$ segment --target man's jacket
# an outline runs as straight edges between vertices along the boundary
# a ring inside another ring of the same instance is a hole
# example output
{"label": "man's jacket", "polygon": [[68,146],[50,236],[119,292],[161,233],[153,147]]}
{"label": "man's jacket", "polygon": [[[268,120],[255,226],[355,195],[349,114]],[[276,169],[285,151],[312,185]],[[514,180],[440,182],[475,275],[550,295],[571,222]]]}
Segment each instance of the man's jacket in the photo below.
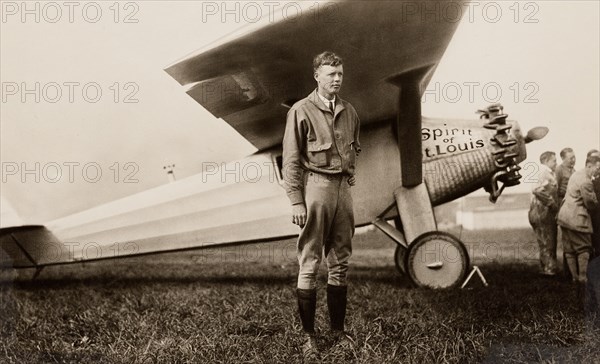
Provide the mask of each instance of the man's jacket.
{"label": "man's jacket", "polygon": [[558,208],[557,183],[553,172],[547,166],[542,165],[538,178],[538,182],[532,192],[533,194],[530,207],[529,216],[529,221],[532,226],[544,224],[556,224],[556,216]]}
{"label": "man's jacket", "polygon": [[573,174],[575,172],[574,168],[569,168],[563,163],[556,167],[555,174],[556,179],[558,187],[558,198],[560,203],[566,194],[567,186],[570,178]]}
{"label": "man's jacket", "polygon": [[571,177],[568,183],[565,197],[558,215],[558,224],[569,229],[587,233],[593,232],[590,213],[596,208],[598,204],[591,180],[586,174],[586,170],[583,169],[574,173]]}
{"label": "man's jacket", "polygon": [[283,176],[285,184],[286,192],[292,204],[304,203],[304,171],[311,171],[326,174],[339,174],[354,175],[355,169],[356,156],[360,151],[359,135],[360,123],[357,113],[351,104],[336,96],[335,114],[320,100],[316,88],[310,95],[294,104],[288,112],[283,143]]}

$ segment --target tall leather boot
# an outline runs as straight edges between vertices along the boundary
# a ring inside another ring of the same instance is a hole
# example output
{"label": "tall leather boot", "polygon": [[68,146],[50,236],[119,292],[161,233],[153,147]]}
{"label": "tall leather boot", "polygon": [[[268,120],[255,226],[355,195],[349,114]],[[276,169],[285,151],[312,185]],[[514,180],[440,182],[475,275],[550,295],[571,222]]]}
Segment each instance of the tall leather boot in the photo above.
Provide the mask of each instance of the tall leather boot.
{"label": "tall leather boot", "polygon": [[317,296],[316,295],[316,289],[303,289],[297,288],[298,309],[304,332],[313,335],[315,330],[314,327],[316,307]]}
{"label": "tall leather boot", "polygon": [[298,309],[303,329],[305,335],[304,342],[301,348],[303,357],[303,363],[314,363],[319,361],[319,354],[315,334],[315,321],[316,303],[317,299],[316,294],[316,289],[303,289],[297,288]]}
{"label": "tall leather boot", "polygon": [[587,268],[590,254],[587,252],[583,252],[585,253],[581,253],[577,256],[577,260],[579,271],[579,279],[578,277],[579,282],[583,282],[583,283],[587,281]]}
{"label": "tall leather boot", "polygon": [[339,286],[327,285],[327,301],[330,320],[331,333],[334,344],[327,355],[336,362],[349,362],[352,355],[355,355],[355,342],[349,334],[344,331],[344,324],[347,302],[347,286]]}
{"label": "tall leather boot", "polygon": [[347,301],[347,286],[334,286],[327,284],[327,301],[328,309],[330,320],[330,326],[332,330],[337,331],[344,331],[344,323],[346,311]]}

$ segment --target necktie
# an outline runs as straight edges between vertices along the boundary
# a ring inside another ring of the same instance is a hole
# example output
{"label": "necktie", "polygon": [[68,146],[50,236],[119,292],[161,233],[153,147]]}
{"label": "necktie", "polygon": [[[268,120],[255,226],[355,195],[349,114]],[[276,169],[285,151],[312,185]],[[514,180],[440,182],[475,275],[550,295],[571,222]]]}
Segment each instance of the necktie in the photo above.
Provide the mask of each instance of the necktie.
{"label": "necktie", "polygon": [[329,109],[330,109],[333,114],[334,112],[334,103],[333,101],[329,101]]}

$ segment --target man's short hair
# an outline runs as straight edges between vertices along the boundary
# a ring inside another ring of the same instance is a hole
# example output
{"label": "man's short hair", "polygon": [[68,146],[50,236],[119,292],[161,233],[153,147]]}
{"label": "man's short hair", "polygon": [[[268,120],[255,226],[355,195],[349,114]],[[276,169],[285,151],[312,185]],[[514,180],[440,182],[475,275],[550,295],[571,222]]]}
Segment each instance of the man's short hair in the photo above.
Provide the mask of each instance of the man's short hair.
{"label": "man's short hair", "polygon": [[343,61],[341,57],[330,51],[326,51],[322,53],[315,56],[313,60],[313,69],[315,73],[320,66],[327,65],[336,67],[334,66],[342,65]]}
{"label": "man's short hair", "polygon": [[573,149],[568,147],[561,150],[560,155],[561,159],[564,159],[566,157],[567,153],[573,153]]}
{"label": "man's short hair", "polygon": [[540,156],[540,161],[543,165],[551,159],[551,157],[555,156],[555,153],[551,151],[545,151],[547,152],[543,152]]}
{"label": "man's short hair", "polygon": [[594,154],[596,154],[600,155],[600,151],[596,149],[593,149],[588,152],[586,157],[588,157]]}
{"label": "man's short hair", "polygon": [[586,158],[585,166],[586,165],[594,165],[600,162],[600,156],[595,155],[591,155]]}

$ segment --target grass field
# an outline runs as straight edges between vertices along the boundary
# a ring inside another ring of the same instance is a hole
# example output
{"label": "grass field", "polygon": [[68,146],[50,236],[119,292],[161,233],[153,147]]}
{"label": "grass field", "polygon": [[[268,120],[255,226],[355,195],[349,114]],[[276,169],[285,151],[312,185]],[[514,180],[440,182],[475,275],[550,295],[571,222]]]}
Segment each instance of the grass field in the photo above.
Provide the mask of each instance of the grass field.
{"label": "grass field", "polygon": [[[293,239],[281,242],[48,268],[33,282],[31,271],[3,271],[1,290],[1,326],[0,363],[295,363],[301,360],[299,345],[301,341],[294,291],[297,267]],[[356,340],[356,351],[347,353],[347,362],[370,363],[433,363],[512,362],[583,363],[600,362],[599,332],[586,329],[580,288],[561,278],[544,278],[537,272],[537,250],[532,233],[528,230],[478,233],[457,232],[470,248],[474,264],[479,265],[490,285],[486,287],[474,279],[466,289],[436,291],[412,288],[407,279],[396,272],[393,261],[394,244],[378,232],[367,229],[355,237],[349,294],[348,330]],[[328,339],[324,284],[326,278],[321,275],[317,324],[321,330],[320,348],[325,355],[331,343]]]}

